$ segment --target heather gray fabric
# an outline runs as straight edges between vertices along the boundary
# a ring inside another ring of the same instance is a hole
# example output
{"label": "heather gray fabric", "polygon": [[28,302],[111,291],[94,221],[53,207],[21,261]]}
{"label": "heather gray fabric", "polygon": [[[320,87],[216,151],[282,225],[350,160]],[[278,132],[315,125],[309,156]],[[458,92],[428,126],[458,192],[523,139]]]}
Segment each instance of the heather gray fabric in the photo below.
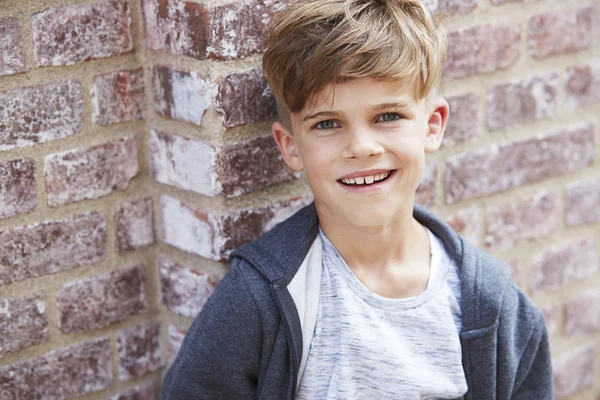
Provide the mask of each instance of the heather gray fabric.
{"label": "heather gray fabric", "polygon": [[[459,273],[458,267],[453,265],[439,240],[428,230],[431,252],[431,267],[427,288],[416,296],[398,299],[382,297],[371,291],[356,277],[343,258],[321,229],[320,236],[323,243],[322,274],[317,321],[313,336],[302,341],[310,345],[309,355],[297,394],[299,400],[327,399],[428,400],[454,399],[461,398],[467,389],[462,363],[459,336],[456,321],[460,321],[460,308],[452,289],[448,284],[448,277]],[[456,290],[461,291],[458,283]]]}
{"label": "heather gray fabric", "polygon": [[[232,253],[230,271],[217,288],[191,326],[175,361],[165,376],[162,394],[164,400],[225,399],[294,399],[297,377],[303,352],[302,327],[294,302],[287,287],[303,262],[318,233],[318,221],[314,204],[306,207],[255,241]],[[469,390],[463,398],[481,400],[527,399],[544,400],[553,399],[552,374],[547,333],[541,312],[509,278],[508,268],[501,262],[472,246],[455,233],[442,221],[423,208],[415,206],[414,217],[442,240],[449,254],[461,269],[461,292],[462,330],[460,334],[463,367]]]}

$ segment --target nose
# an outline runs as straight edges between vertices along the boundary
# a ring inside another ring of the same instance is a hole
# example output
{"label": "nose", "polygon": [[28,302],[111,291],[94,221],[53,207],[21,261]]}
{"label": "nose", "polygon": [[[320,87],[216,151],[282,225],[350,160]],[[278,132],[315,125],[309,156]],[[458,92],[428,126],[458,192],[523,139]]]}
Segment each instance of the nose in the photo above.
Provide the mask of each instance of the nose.
{"label": "nose", "polygon": [[346,143],[343,152],[343,157],[346,159],[365,159],[372,156],[376,156],[383,153],[383,147],[378,141],[375,133],[366,128],[349,130],[345,131],[346,137]]}

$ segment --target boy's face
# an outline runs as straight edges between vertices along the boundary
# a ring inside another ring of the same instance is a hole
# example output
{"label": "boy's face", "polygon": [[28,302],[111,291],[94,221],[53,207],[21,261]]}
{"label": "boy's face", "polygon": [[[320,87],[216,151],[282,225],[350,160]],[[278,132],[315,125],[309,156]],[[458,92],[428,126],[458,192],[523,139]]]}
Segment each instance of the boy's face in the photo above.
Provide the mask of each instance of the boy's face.
{"label": "boy's face", "polygon": [[319,217],[346,224],[364,227],[382,225],[396,217],[412,213],[415,191],[423,175],[425,154],[438,149],[442,139],[448,115],[448,105],[442,98],[414,101],[410,89],[395,82],[364,78],[346,83],[328,87],[316,96],[314,101],[300,112],[291,114],[292,134],[279,123],[273,124],[273,134],[287,164],[296,171],[304,170],[309,185],[313,193]]}

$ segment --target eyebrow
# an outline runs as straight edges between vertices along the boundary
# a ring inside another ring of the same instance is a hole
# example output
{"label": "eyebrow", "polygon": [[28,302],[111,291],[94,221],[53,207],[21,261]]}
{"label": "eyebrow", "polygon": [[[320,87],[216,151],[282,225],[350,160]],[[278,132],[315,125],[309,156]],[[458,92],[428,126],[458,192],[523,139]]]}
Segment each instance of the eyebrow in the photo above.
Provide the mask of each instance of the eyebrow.
{"label": "eyebrow", "polygon": [[[369,110],[376,111],[384,109],[397,108],[395,109],[402,108],[408,108],[412,109],[416,106],[412,102],[408,101],[401,101],[397,102],[388,102],[369,106]],[[302,123],[322,116],[334,116],[340,114],[335,111],[320,111],[315,113],[310,114],[303,118]]]}

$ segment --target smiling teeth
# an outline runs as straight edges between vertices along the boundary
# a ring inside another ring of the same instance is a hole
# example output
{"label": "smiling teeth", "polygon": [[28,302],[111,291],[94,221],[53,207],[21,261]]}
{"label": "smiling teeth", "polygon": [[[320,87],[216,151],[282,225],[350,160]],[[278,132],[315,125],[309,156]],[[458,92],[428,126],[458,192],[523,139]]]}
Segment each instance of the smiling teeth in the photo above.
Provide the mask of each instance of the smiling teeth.
{"label": "smiling teeth", "polygon": [[370,176],[351,178],[340,179],[344,184],[351,185],[369,185],[375,182],[380,181],[388,177],[391,173],[391,171],[387,171],[389,172],[374,175]]}

